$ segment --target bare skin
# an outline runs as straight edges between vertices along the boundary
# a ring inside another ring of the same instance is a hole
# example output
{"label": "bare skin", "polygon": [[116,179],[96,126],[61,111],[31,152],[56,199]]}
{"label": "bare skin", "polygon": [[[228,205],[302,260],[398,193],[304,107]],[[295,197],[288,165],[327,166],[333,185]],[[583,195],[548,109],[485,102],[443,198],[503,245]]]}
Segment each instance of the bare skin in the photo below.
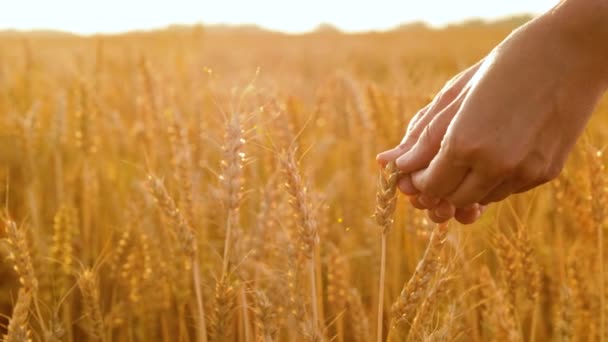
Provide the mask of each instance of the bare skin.
{"label": "bare skin", "polygon": [[380,164],[396,160],[398,168],[407,175],[399,183],[400,190],[409,196],[412,203],[416,208],[428,210],[429,216],[434,222],[445,222],[453,217],[465,225],[478,219],[487,204],[500,201],[512,194],[527,191],[557,177],[597,103],[608,87],[608,0],[566,0],[550,11],[516,30],[481,61],[453,78],[438,94],[432,102],[418,112],[412,120],[400,145],[378,155]]}

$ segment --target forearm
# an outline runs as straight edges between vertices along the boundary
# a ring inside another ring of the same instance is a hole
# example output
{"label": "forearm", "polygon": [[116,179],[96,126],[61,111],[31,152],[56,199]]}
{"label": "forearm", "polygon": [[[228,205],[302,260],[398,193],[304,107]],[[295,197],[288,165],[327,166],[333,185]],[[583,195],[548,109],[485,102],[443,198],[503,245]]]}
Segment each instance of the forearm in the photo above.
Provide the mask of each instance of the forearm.
{"label": "forearm", "polygon": [[577,51],[582,59],[586,59],[596,76],[600,77],[604,88],[608,88],[608,0],[563,0],[552,10],[546,14],[551,22],[555,24],[558,34],[567,41],[572,48]]}

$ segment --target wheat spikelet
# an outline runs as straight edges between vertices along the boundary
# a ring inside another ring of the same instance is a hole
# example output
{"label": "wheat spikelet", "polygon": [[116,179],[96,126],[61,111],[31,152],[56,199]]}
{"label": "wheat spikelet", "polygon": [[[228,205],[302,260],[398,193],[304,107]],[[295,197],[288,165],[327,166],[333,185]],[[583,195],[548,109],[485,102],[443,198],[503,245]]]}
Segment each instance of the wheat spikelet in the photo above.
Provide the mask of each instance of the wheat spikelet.
{"label": "wheat spikelet", "polygon": [[356,342],[365,342],[369,341],[371,336],[370,332],[369,321],[368,317],[367,317],[365,308],[358,290],[352,287],[349,292],[347,297],[347,301],[348,309],[350,314],[352,325],[351,323],[352,335]]}
{"label": "wheat spikelet", "polygon": [[180,245],[183,253],[187,256],[191,258],[196,254],[197,246],[192,229],[188,225],[181,212],[176,206],[174,201],[168,193],[161,180],[151,175],[148,178],[149,189],[157,202],[163,214],[169,222],[172,230],[175,234]]}
{"label": "wheat spikelet", "polygon": [[304,297],[300,280],[301,278],[302,269],[301,264],[291,252],[288,256],[288,268],[285,275],[288,294],[288,305],[290,313],[295,319],[297,321],[301,322],[305,319],[306,311]]}
{"label": "wheat spikelet", "polygon": [[437,277],[438,278],[421,303],[417,313],[413,321],[408,334],[408,340],[417,340],[422,336],[425,329],[431,322],[433,311],[437,309],[437,303],[446,295],[451,277],[449,268],[446,266]]}
{"label": "wheat spikelet", "polygon": [[541,275],[540,266],[537,261],[534,254],[534,250],[528,234],[528,230],[527,227],[520,226],[517,233],[515,244],[521,256],[520,258],[522,266],[523,276],[525,283],[524,289],[526,292],[528,297],[533,303],[536,302],[541,292]]}
{"label": "wheat spikelet", "polygon": [[347,262],[344,257],[335,245],[331,244],[329,248],[327,266],[327,300],[331,307],[334,313],[339,314],[344,310],[346,304],[348,292]]}
{"label": "wheat spikelet", "polygon": [[429,333],[425,332],[422,341],[429,342],[458,341],[465,341],[471,338],[467,335],[458,312],[460,309],[458,303],[454,303],[449,305],[443,316],[439,326]]}
{"label": "wheat spikelet", "polygon": [[295,159],[295,151],[292,149],[280,156],[279,160],[282,166],[283,172],[285,174],[287,191],[291,198],[291,204],[296,216],[297,239],[299,247],[299,258],[301,263],[308,261],[308,273],[310,281],[309,289],[311,294],[312,322],[320,323],[318,305],[316,272],[321,272],[316,267],[315,249],[319,241],[317,221],[310,200],[310,195],[306,186],[301,177],[300,172]]}
{"label": "wheat spikelet", "polygon": [[572,318],[572,335],[574,340],[584,339],[590,331],[590,319],[592,314],[590,313],[589,292],[587,288],[587,282],[583,274],[580,270],[584,269],[583,262],[585,252],[579,243],[571,248],[567,256],[566,265],[566,278],[565,282],[568,289],[568,299],[571,303]]}
{"label": "wheat spikelet", "polygon": [[573,341],[573,315],[572,300],[568,288],[564,286],[565,287],[560,288],[559,295],[559,300],[556,306],[554,321],[555,323],[553,327],[553,334],[559,341],[566,342]]}
{"label": "wheat spikelet", "polygon": [[123,263],[123,260],[130,246],[129,245],[132,239],[132,232],[130,228],[125,228],[115,245],[116,246],[113,250],[110,268],[110,272],[113,276],[117,274],[119,269]]}
{"label": "wheat spikelet", "polygon": [[327,301],[330,307],[331,311],[335,316],[335,323],[337,334],[337,341],[344,341],[344,312],[346,308],[348,289],[347,262],[337,247],[332,243],[328,243],[327,264]]}
{"label": "wheat spikelet", "polygon": [[174,169],[176,181],[178,181],[180,193],[179,199],[180,207],[189,226],[194,226],[195,222],[194,216],[193,191],[192,178],[194,172],[192,158],[192,153],[188,139],[187,130],[181,123],[180,118],[175,112],[171,112],[166,115],[170,117],[170,122],[167,128],[171,147],[172,157],[171,162]]}
{"label": "wheat spikelet", "polygon": [[424,254],[417,266],[412,276],[403,288],[398,299],[393,305],[391,309],[394,322],[399,323],[404,322],[411,323],[420,302],[423,298],[424,293],[428,290],[428,285],[435,275],[437,271],[439,260],[439,256],[443,246],[448,230],[448,224],[438,224],[431,235],[428,245]]}
{"label": "wheat spikelet", "polygon": [[57,212],[54,218],[53,227],[53,243],[51,249],[51,257],[55,265],[53,274],[55,285],[59,291],[58,294],[62,295],[68,290],[71,277],[74,258],[74,253],[73,242],[74,236],[77,231],[77,214],[74,208],[69,206],[63,206]]}
{"label": "wheat spikelet", "polygon": [[254,295],[255,299],[254,304],[255,304],[254,311],[254,320],[256,329],[255,332],[255,342],[271,342],[275,340],[275,336],[278,329],[276,322],[276,313],[273,304],[262,290],[255,290]]}
{"label": "wheat spikelet", "polygon": [[388,234],[394,221],[393,216],[396,206],[397,199],[396,197],[397,183],[399,176],[399,171],[397,170],[395,162],[390,162],[385,168],[378,178],[378,187],[376,201],[376,210],[374,215],[376,222],[382,229],[382,234]]}
{"label": "wheat spikelet", "polygon": [[508,298],[514,306],[516,305],[518,289],[520,288],[522,279],[522,254],[517,250],[512,242],[501,232],[497,232],[494,236],[493,244],[495,248],[495,252],[499,260],[501,267],[501,274],[507,287],[508,294]]}
{"label": "wheat spikelet", "polygon": [[495,331],[495,338],[499,341],[518,342],[522,341],[520,331],[513,313],[513,307],[507,296],[505,289],[496,285],[494,279],[485,265],[481,270],[480,279],[482,289],[486,294],[486,298],[489,302],[488,306],[490,311],[490,323]]}
{"label": "wheat spikelet", "polygon": [[82,297],[84,314],[87,318],[90,324],[90,332],[91,337],[98,340],[105,341],[105,328],[100,306],[100,296],[97,277],[92,269],[85,269],[80,275],[78,281],[78,285],[80,289]]}
{"label": "wheat spikelet", "polygon": [[76,146],[82,150],[84,154],[88,156],[96,153],[98,149],[99,140],[95,131],[96,124],[97,106],[93,100],[91,100],[91,92],[87,89],[87,85],[83,82],[81,82],[78,89],[79,101],[79,105],[78,110],[75,114],[78,125],[77,129],[75,132],[75,139]]}
{"label": "wheat spikelet", "polygon": [[142,259],[142,280],[145,282],[152,281],[154,276],[153,271],[154,267],[153,258],[151,250],[152,248],[151,244],[150,239],[147,234],[141,233],[139,237]]}
{"label": "wheat spikelet", "polygon": [[317,221],[314,215],[309,196],[307,187],[301,177],[296,161],[294,151],[291,150],[280,156],[280,161],[286,180],[286,188],[291,198],[290,202],[297,218],[297,237],[299,244],[299,256],[308,259],[312,259],[315,246],[318,242],[318,234]]}
{"label": "wheat spikelet", "polygon": [[246,141],[245,140],[239,114],[235,113],[230,116],[226,123],[224,142],[222,149],[223,158],[221,162],[222,171],[220,178],[222,189],[222,200],[227,211],[231,213],[237,211],[241,202],[243,194],[243,167],[246,155],[243,150]]}
{"label": "wheat spikelet", "polygon": [[[225,282],[231,271],[232,265],[238,263],[234,260],[242,259],[245,253],[238,248],[242,246],[242,233],[239,224],[240,219],[239,214],[239,209],[243,196],[243,167],[246,160],[243,148],[245,144],[244,133],[240,119],[240,114],[236,113],[232,113],[226,124],[223,151],[223,158],[221,162],[222,173],[220,176],[220,180],[222,187],[222,198],[226,214],[226,221],[223,258],[221,281]],[[249,317],[247,309],[247,298],[244,287],[240,287],[240,295],[243,307],[243,322],[246,338],[250,339],[250,326]],[[218,295],[216,291],[216,300]]]}
{"label": "wheat spikelet", "polygon": [[216,283],[215,294],[215,298],[209,330],[209,340],[212,342],[222,342],[228,340],[232,331],[232,318],[235,301],[235,290],[228,279],[222,278]]}
{"label": "wheat spikelet", "polygon": [[267,262],[273,257],[272,253],[277,244],[271,243],[275,241],[271,234],[278,230],[278,217],[279,212],[285,212],[279,208],[279,189],[276,188],[278,177],[272,176],[263,192],[263,197],[260,203],[260,207],[257,214],[254,229],[251,235],[250,247],[252,258],[259,262],[265,261]]}
{"label": "wheat spikelet", "polygon": [[6,335],[2,338],[4,342],[27,342],[31,341],[31,334],[28,321],[29,310],[32,300],[32,289],[21,288],[18,294],[17,300],[13,309],[13,313],[8,326]]}
{"label": "wheat spikelet", "polygon": [[238,257],[234,253],[235,242],[239,237],[239,209],[243,196],[243,168],[245,161],[245,153],[242,151],[245,144],[244,134],[240,118],[240,114],[233,112],[226,122],[224,141],[222,148],[221,174],[219,177],[221,188],[221,199],[224,206],[226,218],[225,236],[222,271],[222,277],[226,277],[230,271],[231,262]]}
{"label": "wheat spikelet", "polygon": [[594,151],[592,150],[587,153],[590,167],[589,170],[590,175],[589,180],[591,198],[591,216],[596,227],[596,229],[601,230],[605,225],[606,216],[605,209],[605,205],[608,198],[607,188],[608,184],[605,174],[605,167],[602,159],[604,154],[600,151]]}
{"label": "wheat spikelet", "polygon": [[48,330],[44,331],[42,338],[44,342],[61,342],[66,334],[66,328],[63,323],[63,322],[59,317],[59,312],[53,312],[49,322]]}
{"label": "wheat spikelet", "polygon": [[307,320],[299,323],[302,333],[302,337],[303,341],[308,342],[324,342],[325,340],[323,333],[318,329],[317,321],[311,320]]}
{"label": "wheat spikelet", "polygon": [[399,173],[396,167],[395,161],[391,162],[380,172],[377,189],[375,216],[376,223],[382,228],[381,244],[380,269],[379,284],[377,324],[377,342],[381,342],[383,338],[384,310],[384,296],[387,244],[387,236],[394,222],[393,215],[396,208],[397,198],[396,196],[397,184]]}
{"label": "wheat spikelet", "polygon": [[137,248],[133,248],[127,255],[120,271],[120,276],[128,293],[128,299],[131,305],[135,306],[140,304],[142,297],[142,288],[144,285],[142,277],[143,270],[141,264],[142,258],[140,250]]}
{"label": "wheat spikelet", "polygon": [[30,251],[28,245],[25,227],[18,227],[17,224],[11,219],[6,216],[3,220],[7,233],[7,237],[5,240],[9,247],[9,252],[8,259],[12,261],[14,270],[19,277],[19,281],[23,289],[36,293],[38,286],[38,282],[34,272],[33,264]]}
{"label": "wheat spikelet", "polygon": [[591,212],[594,224],[597,230],[596,236],[597,238],[597,256],[599,297],[600,313],[599,323],[600,329],[599,333],[602,339],[607,335],[606,320],[608,319],[604,309],[606,306],[605,288],[604,245],[604,231],[606,227],[606,212],[605,207],[608,202],[608,179],[605,174],[605,167],[602,158],[602,151],[592,151],[587,154],[590,161],[590,165],[591,207]]}

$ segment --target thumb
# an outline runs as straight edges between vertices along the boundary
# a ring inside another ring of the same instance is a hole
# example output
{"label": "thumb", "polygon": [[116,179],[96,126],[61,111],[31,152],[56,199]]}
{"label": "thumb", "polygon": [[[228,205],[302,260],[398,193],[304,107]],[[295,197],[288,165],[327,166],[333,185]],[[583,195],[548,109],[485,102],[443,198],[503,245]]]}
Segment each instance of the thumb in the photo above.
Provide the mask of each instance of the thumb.
{"label": "thumb", "polygon": [[452,119],[458,107],[452,105],[438,115],[425,127],[416,143],[412,148],[397,159],[396,164],[399,170],[405,173],[409,173],[426,168],[430,163],[439,151],[443,138]]}

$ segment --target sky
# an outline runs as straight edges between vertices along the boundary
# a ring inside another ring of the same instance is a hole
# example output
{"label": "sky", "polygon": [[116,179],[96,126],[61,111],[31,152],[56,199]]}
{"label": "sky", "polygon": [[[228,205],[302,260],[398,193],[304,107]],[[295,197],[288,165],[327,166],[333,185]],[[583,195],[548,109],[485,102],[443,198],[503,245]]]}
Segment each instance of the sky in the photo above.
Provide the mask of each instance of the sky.
{"label": "sky", "polygon": [[424,21],[432,25],[439,26],[472,18],[493,19],[523,13],[538,14],[551,8],[559,0],[364,0],[307,0],[301,1],[279,0],[146,0],[0,0],[0,29],[53,29],[83,34],[104,33],[115,33],[138,29],[150,29],[163,27],[173,24],[256,24],[265,28],[289,32],[303,32],[313,29],[322,23],[328,23],[346,31],[360,31],[389,29],[403,23],[415,21]]}

